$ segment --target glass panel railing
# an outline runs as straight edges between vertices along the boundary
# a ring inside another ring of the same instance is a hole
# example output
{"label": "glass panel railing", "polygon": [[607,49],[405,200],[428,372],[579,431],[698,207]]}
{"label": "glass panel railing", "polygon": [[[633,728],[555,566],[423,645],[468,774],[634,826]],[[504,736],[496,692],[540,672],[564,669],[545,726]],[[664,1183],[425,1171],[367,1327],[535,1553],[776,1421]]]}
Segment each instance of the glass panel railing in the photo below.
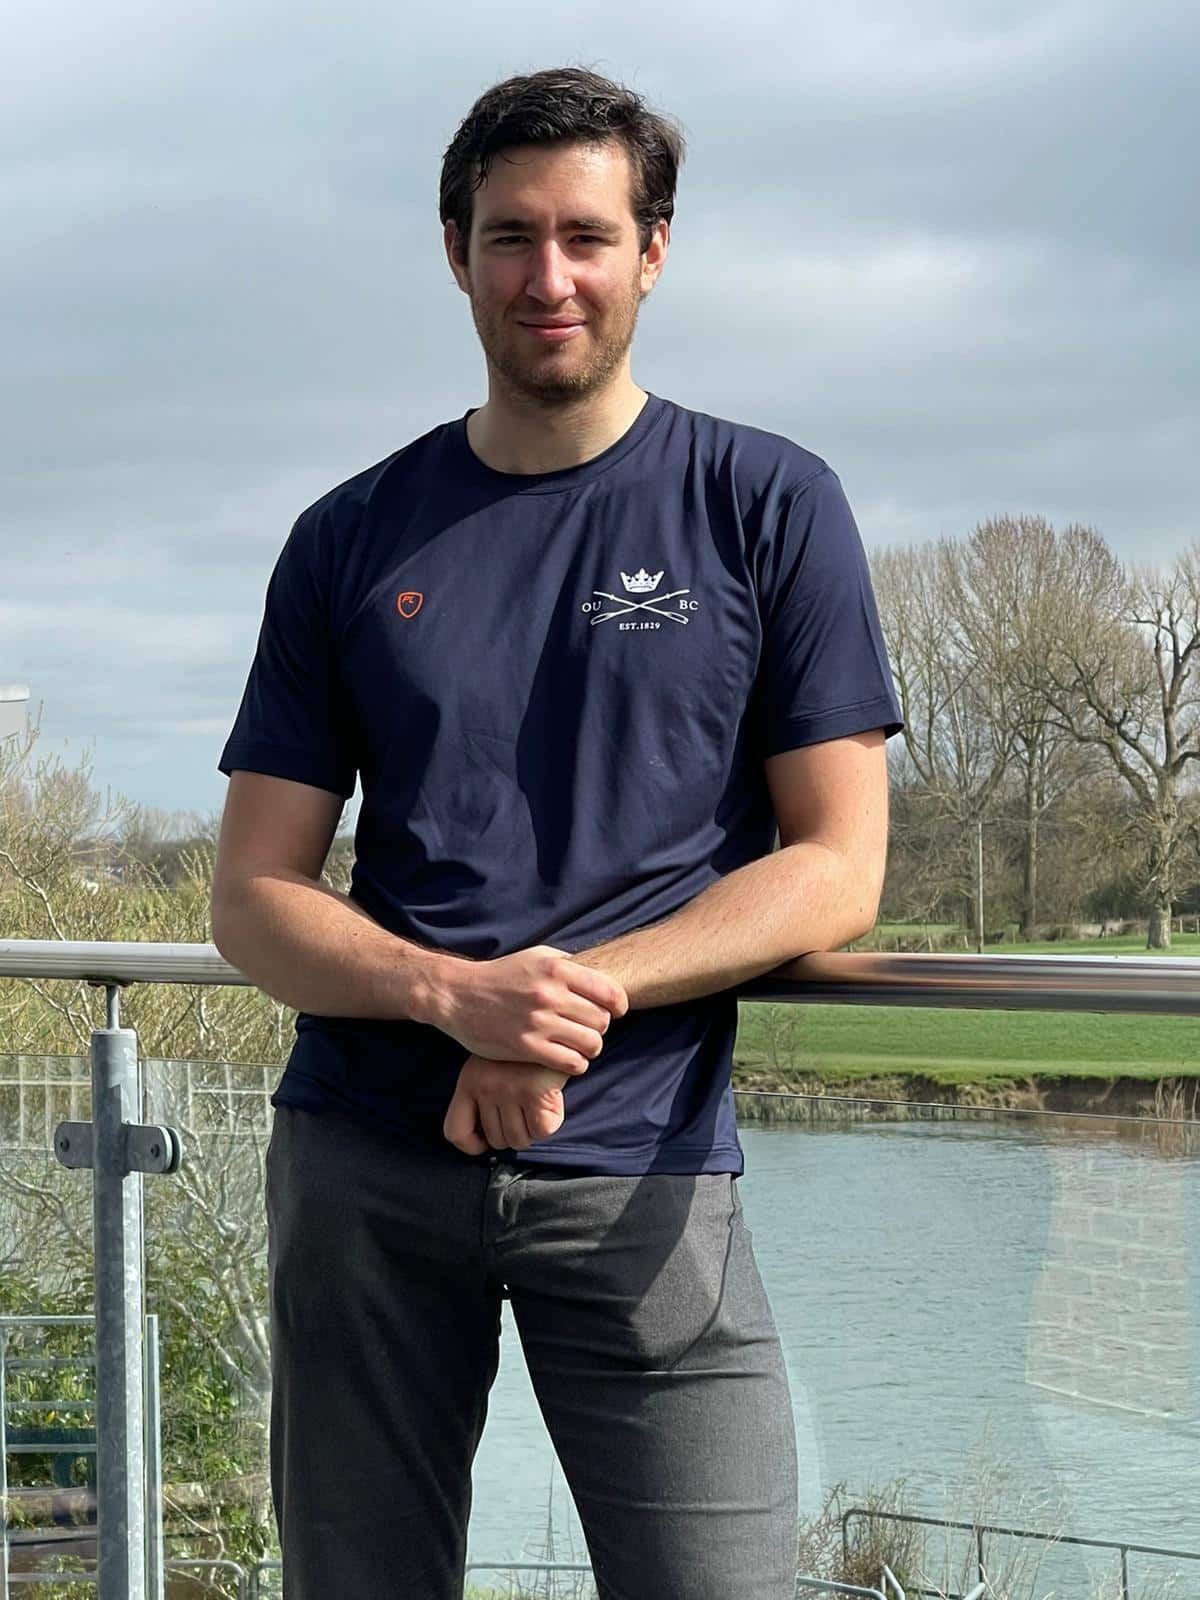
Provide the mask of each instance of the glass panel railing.
{"label": "glass panel railing", "polygon": [[853,1517],[852,1528],[897,1541],[891,1566],[958,1593],[983,1576],[1000,1593],[1023,1597],[1121,1595],[1122,1551],[1069,1543],[1082,1538],[1197,1553],[1164,1560],[1128,1553],[1129,1595],[1149,1594],[1169,1570],[1180,1584],[1200,1587],[1200,1463],[1196,1455],[1196,1225],[1200,1218],[1200,1128],[958,1111],[955,1121],[887,1120],[877,1106],[838,1126],[818,1102],[815,1120],[755,1126],[753,1098],[742,1101],[745,1206],[788,1359],[809,1519],[831,1486],[844,1485],[840,1509],[876,1494],[874,1510],[943,1519],[966,1527],[922,1530],[882,1515]]}
{"label": "glass panel railing", "polygon": [[[983,1580],[1010,1600],[1148,1599],[1200,1591],[1200,1430],[1196,1370],[1200,1124],[1131,1123],[958,1109],[952,1122],[860,1102],[839,1121],[826,1102],[795,1102],[781,1121],[777,1101],[742,1095],[743,1207],[787,1359],[800,1462],[800,1570],[834,1581],[878,1584],[885,1563],[910,1593],[964,1594]],[[504,1352],[477,1465],[471,1548],[514,1559],[582,1546],[581,1530],[538,1412],[513,1326],[506,1325]]]}
{"label": "glass panel railing", "polygon": [[[95,1589],[69,1584],[65,1574],[95,1560],[95,1371],[91,1303],[93,1278],[90,1174],[63,1169],[53,1156],[53,1132],[58,1120],[90,1115],[90,1082],[86,1060],[32,1054],[0,1058],[0,1432],[3,1442],[0,1494],[7,1494],[6,1535],[11,1596],[91,1596]],[[56,1574],[54,1585],[31,1582],[38,1572]]]}
{"label": "glass panel railing", "polygon": [[[0,1412],[3,1416],[4,1469],[0,1473],[0,1492],[7,1495],[7,1534],[10,1593],[82,1594],[88,1591],[71,1583],[68,1574],[95,1559],[96,1465],[96,1399],[94,1349],[91,1316],[18,1316],[0,1316]],[[54,1585],[34,1581],[38,1574],[54,1575]]]}
{"label": "glass panel railing", "polygon": [[[159,1446],[167,1600],[209,1600],[250,1595],[253,1564],[278,1554],[270,1502],[266,1451],[270,1376],[266,1315],[266,1240],[263,1201],[263,1160],[270,1127],[269,1091],[277,1069],[196,1062],[143,1061],[144,1118],[180,1128],[187,1157],[177,1174],[145,1180],[146,1309],[157,1321]],[[90,1069],[86,1058],[0,1057],[0,1311],[6,1358],[0,1378],[9,1496],[9,1594],[16,1597],[96,1595],[95,1445],[75,1459],[63,1448],[68,1426],[95,1431],[91,1172],[62,1167],[51,1152],[56,1124],[90,1117]],[[84,1394],[79,1376],[62,1368],[67,1355],[83,1361],[91,1388]],[[67,1312],[85,1313],[69,1328],[44,1321]],[[90,1579],[70,1584],[70,1572]]]}
{"label": "glass panel railing", "polygon": [[[739,1033],[739,1075],[762,1090],[737,1097],[746,1167],[739,1194],[786,1355],[800,1466],[799,1570],[812,1579],[886,1593],[885,1566],[908,1594],[968,1596],[981,1583],[1010,1600],[1158,1600],[1200,1592],[1200,1271],[1200,1130],[1187,1076],[1189,1019],[1104,1017],[783,1004]],[[267,1465],[268,1348],[263,1168],[276,1066],[144,1062],[145,1119],[181,1128],[186,1156],[179,1174],[146,1179],[147,1309],[160,1316],[164,1535],[169,1598],[280,1594]],[[467,1592],[482,1597],[592,1596],[584,1534],[534,1396],[509,1302],[504,1302],[501,1360],[475,1465]],[[90,1307],[90,1174],[61,1169],[41,1142],[57,1120],[88,1117],[86,1062],[48,1066],[0,1062],[3,1259],[24,1263],[25,1276],[5,1274],[3,1313],[87,1311]],[[952,1030],[935,1042],[936,1023],[970,1020],[975,1056]],[[856,1048],[833,1052],[824,1041],[827,1011]],[[1106,1081],[1122,1116],[1100,1115]],[[871,1029],[889,1049],[862,1047]],[[10,1483],[25,1468],[10,1454]]]}
{"label": "glass panel railing", "polygon": [[271,1066],[149,1059],[142,1064],[145,1121],[179,1129],[185,1154],[177,1173],[146,1181],[147,1304],[161,1317],[164,1508],[164,1550],[169,1572],[168,1600],[249,1595],[254,1565],[278,1554],[269,1485],[268,1444],[270,1390],[264,1166],[271,1121],[269,1096],[279,1072]]}

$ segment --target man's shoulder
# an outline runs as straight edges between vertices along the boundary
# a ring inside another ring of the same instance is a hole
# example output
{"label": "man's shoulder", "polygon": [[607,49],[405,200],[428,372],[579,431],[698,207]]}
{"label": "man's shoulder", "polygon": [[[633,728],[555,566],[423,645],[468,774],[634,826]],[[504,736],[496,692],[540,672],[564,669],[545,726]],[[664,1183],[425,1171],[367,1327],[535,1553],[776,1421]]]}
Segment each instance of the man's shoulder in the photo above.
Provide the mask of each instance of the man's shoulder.
{"label": "man's shoulder", "polygon": [[330,488],[300,512],[296,524],[301,528],[323,529],[334,533],[347,531],[359,525],[365,510],[387,482],[397,475],[420,465],[427,451],[439,442],[447,425],[443,423]]}
{"label": "man's shoulder", "polygon": [[727,418],[676,404],[676,409],[687,419],[698,441],[703,441],[716,460],[728,459],[735,462],[740,476],[753,478],[785,490],[794,490],[832,469],[822,457],[783,434],[755,424]]}

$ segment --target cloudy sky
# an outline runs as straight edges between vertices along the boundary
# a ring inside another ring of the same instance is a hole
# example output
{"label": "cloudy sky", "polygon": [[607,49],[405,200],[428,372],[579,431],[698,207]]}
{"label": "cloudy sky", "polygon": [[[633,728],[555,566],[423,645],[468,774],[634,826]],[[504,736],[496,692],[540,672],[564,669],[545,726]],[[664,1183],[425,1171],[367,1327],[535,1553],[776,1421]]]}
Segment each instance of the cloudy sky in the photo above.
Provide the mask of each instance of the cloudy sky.
{"label": "cloudy sky", "polygon": [[1195,0],[870,0],[848,5],[756,0],[708,9],[674,0],[579,9],[466,2],[425,12],[352,0],[319,9],[299,0],[212,0],[202,7],[55,0],[9,19],[0,117],[5,223],[0,253],[9,376],[2,395],[5,517],[0,527],[0,682],[26,682],[41,713],[40,751],[73,765],[88,751],[95,785],[155,808],[207,812],[222,805],[227,781],[214,767],[235,714],[256,638],[267,577],[297,512],[333,485],[486,397],[482,352],[442,251],[436,194],[442,153],[476,96],[504,76],[575,63],[620,79],[681,121],[688,141],[666,271],[641,314],[632,363],[636,383],[682,404],[785,434],[828,459],[843,479],[868,548],[964,532],[988,514],[1029,512],[1094,523],[1122,555],[1168,560],[1199,534],[1196,86],[1200,30]]}

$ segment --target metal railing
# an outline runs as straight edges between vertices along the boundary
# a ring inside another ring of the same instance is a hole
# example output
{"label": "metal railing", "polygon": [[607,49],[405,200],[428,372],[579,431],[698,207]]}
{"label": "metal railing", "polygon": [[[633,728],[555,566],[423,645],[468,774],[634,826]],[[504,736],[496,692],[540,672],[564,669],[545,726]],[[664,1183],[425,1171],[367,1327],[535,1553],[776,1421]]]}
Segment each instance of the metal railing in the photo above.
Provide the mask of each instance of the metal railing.
{"label": "metal railing", "polygon": [[[62,1369],[77,1371],[98,1366],[94,1354],[69,1357],[8,1357],[9,1338],[29,1331],[69,1327],[94,1328],[96,1319],[86,1314],[0,1316],[0,1600],[8,1600],[9,1586],[37,1580],[39,1574],[10,1574],[8,1569],[7,1454],[72,1458],[99,1454],[97,1425],[80,1429],[21,1429],[22,1438],[14,1443],[8,1436],[8,1374],[17,1370],[38,1373]],[[161,1483],[161,1441],[159,1317],[148,1313],[144,1320],[144,1343],[141,1363],[144,1375],[144,1447],[146,1466],[145,1564],[147,1576],[147,1600],[163,1600],[163,1533]],[[96,1397],[75,1400],[56,1399],[38,1402],[15,1397],[10,1404],[19,1412],[83,1412],[98,1415]],[[98,1493],[92,1516],[98,1519]]]}
{"label": "metal railing", "polygon": [[1004,1536],[1054,1545],[1064,1545],[1114,1551],[1120,1556],[1120,1600],[1131,1600],[1129,1558],[1131,1554],[1151,1555],[1200,1564],[1200,1552],[1148,1545],[1128,1541],[1108,1540],[1009,1527],[997,1524],[972,1522],[861,1507],[849,1507],[841,1518],[843,1555],[849,1556],[849,1526],[853,1519],[880,1521],[964,1531],[974,1535],[976,1565],[982,1591],[986,1586],[985,1537],[991,1535]]}
{"label": "metal railing", "polygon": [[[237,1600],[259,1600],[253,1578],[240,1563],[228,1558],[178,1558],[165,1561],[160,1570],[164,1579],[167,1574],[211,1573],[225,1576],[234,1584]],[[15,1587],[96,1582],[96,1569],[82,1566],[76,1569],[20,1572],[10,1575],[9,1582]]]}
{"label": "metal railing", "polygon": [[[164,1570],[171,1573],[210,1572],[224,1574],[234,1583],[237,1600],[265,1600],[261,1580],[269,1572],[277,1574],[280,1568],[279,1561],[263,1561],[248,1570],[232,1559],[181,1559],[168,1561]],[[907,1592],[885,1565],[879,1587],[867,1587],[834,1580],[797,1576],[795,1598],[814,1593],[858,1597],[862,1600],[908,1600]],[[556,1563],[493,1563],[480,1561],[467,1563],[464,1575],[483,1572],[531,1574],[535,1577],[556,1574],[591,1575],[591,1565]],[[71,1583],[91,1579],[92,1573],[81,1570],[74,1571],[14,1574],[14,1583],[42,1584]],[[981,1584],[957,1600],[984,1600],[987,1584]]]}
{"label": "metal railing", "polygon": [[[141,1098],[136,1033],[120,1026],[119,991],[135,982],[251,986],[251,980],[224,960],[213,945],[146,943],[0,940],[0,977],[81,980],[106,991],[106,1021],[91,1038],[92,1122],[59,1124],[54,1151],[64,1166],[92,1168],[96,1320],[98,1577],[99,1600],[151,1600],[159,1577],[148,1577],[146,1554],[146,1464],[144,1444],[142,1174],[171,1174],[182,1160],[182,1143],[174,1129],[139,1124]],[[814,952],[735,989],[747,1000],[974,1009],[1003,1009],[1200,1015],[1200,961],[1188,958],[1056,955],[965,955]]]}

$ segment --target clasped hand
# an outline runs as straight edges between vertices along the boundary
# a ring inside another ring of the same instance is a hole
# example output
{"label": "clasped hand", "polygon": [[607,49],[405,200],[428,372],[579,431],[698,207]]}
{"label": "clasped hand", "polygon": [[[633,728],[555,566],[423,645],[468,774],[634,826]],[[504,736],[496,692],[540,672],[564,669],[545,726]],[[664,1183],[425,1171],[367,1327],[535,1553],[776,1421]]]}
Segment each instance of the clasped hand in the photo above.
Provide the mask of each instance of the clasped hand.
{"label": "clasped hand", "polygon": [[489,1149],[526,1149],[531,1143],[550,1137],[563,1124],[565,1113],[562,1089],[570,1074],[526,1063],[495,1061],[471,1054],[461,1068],[444,1123],[445,1138],[466,1154],[477,1155]]}
{"label": "clasped hand", "polygon": [[556,1133],[564,1121],[563,1087],[569,1076],[581,1074],[600,1053],[610,1020],[628,1012],[628,997],[622,985],[606,974],[572,960],[568,953],[549,946],[538,946],[493,960],[470,963],[456,959],[438,969],[426,1018],[469,1050],[444,1120],[444,1137],[466,1154],[477,1155],[488,1149],[523,1149]]}

